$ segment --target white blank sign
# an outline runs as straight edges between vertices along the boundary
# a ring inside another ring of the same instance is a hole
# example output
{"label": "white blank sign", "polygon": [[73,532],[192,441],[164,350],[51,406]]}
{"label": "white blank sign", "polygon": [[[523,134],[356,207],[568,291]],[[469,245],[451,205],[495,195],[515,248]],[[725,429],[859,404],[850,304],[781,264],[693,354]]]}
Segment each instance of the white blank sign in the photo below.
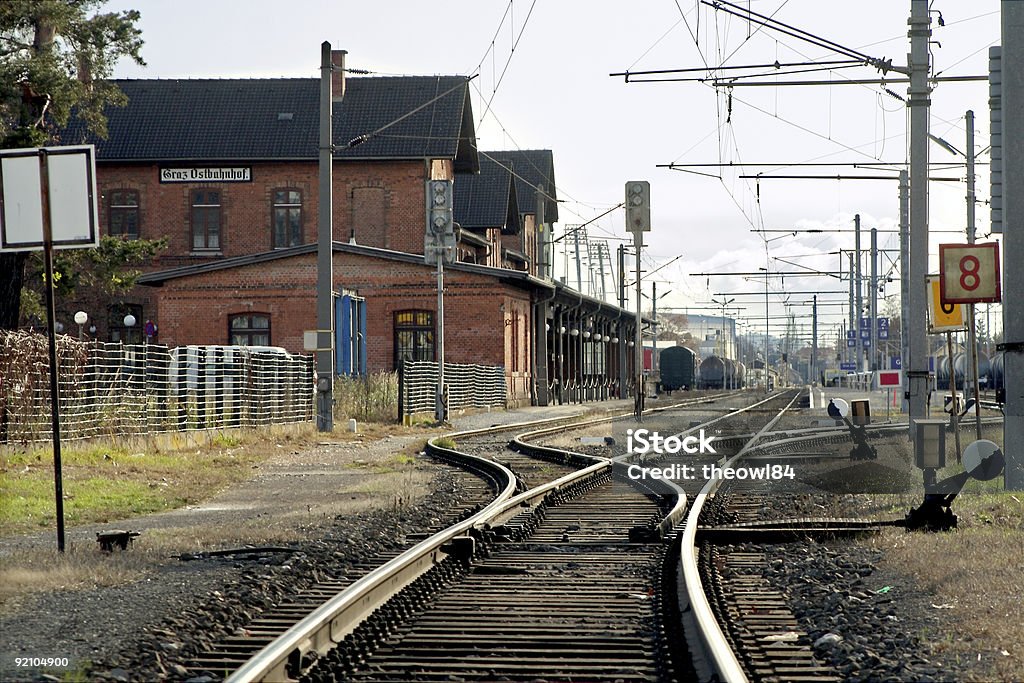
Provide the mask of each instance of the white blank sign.
{"label": "white blank sign", "polygon": [[[97,214],[97,201],[94,148],[90,145],[45,148],[45,170],[47,179],[49,219],[53,248],[94,247],[98,245]],[[3,204],[0,214],[0,250],[10,251],[42,249],[44,234],[40,172],[40,149],[23,149],[19,150],[6,150],[0,154],[0,180]]]}

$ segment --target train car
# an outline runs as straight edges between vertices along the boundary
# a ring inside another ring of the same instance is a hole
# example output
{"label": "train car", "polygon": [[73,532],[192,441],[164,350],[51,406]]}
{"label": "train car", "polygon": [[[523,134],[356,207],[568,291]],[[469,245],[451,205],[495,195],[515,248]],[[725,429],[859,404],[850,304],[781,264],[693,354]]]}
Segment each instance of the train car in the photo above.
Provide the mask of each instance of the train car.
{"label": "train car", "polygon": [[746,367],[741,361],[735,361],[735,371],[734,375],[735,383],[733,384],[733,388],[744,388],[746,385]]}
{"label": "train car", "polygon": [[698,387],[702,389],[724,389],[727,381],[731,380],[730,373],[732,369],[732,362],[727,359],[712,355],[702,361],[700,365],[700,371]]}
{"label": "train car", "polygon": [[[967,353],[957,353],[953,355],[952,370],[952,375],[958,389],[964,388],[971,373],[970,367],[972,361]],[[936,371],[936,387],[941,390],[949,389],[951,369],[948,357],[944,355],[936,357],[935,361]],[[991,374],[989,358],[982,352],[978,353],[978,374],[984,384],[989,384]]]}
{"label": "train car", "polygon": [[987,386],[987,390],[994,390],[997,395],[997,400],[1001,400],[1005,393],[1004,361],[1003,352],[997,352],[990,358]]}
{"label": "train car", "polygon": [[[971,368],[971,359],[968,353],[960,353],[953,356],[953,370],[956,383],[958,387],[964,387],[969,378],[972,373]],[[987,378],[989,374],[989,360],[986,354],[980,351],[978,353],[978,374],[979,378]]]}
{"label": "train car", "polygon": [[697,386],[698,370],[698,364],[696,354],[688,348],[681,346],[676,346],[662,350],[659,354],[659,366],[662,389],[669,392],[677,390],[691,390]]}

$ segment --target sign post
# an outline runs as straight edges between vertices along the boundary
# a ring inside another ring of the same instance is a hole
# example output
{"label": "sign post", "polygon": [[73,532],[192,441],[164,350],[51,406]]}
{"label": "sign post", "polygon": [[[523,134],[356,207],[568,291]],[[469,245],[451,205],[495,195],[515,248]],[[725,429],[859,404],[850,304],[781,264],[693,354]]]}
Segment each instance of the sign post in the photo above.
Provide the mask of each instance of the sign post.
{"label": "sign post", "polygon": [[55,508],[58,552],[65,552],[65,542],[60,434],[59,378],[57,359],[53,278],[53,249],[58,248],[95,248],[98,244],[97,219],[98,215],[94,147],[90,145],[7,150],[0,151],[0,193],[2,197],[2,210],[0,214],[0,251],[43,251],[49,356],[49,371],[51,403],[51,422],[54,463]]}
{"label": "sign post", "polygon": [[998,242],[977,244],[940,244],[940,279],[943,302],[969,304],[969,338],[972,363],[972,376],[974,387],[976,436],[981,439],[980,402],[977,350],[974,315],[974,305],[978,303],[992,303],[1001,301],[1000,278],[1000,263]]}
{"label": "sign post", "polygon": [[875,379],[876,385],[880,388],[885,388],[887,392],[887,419],[891,419],[892,392],[894,387],[897,388],[901,387],[903,382],[901,370],[877,370]]}
{"label": "sign post", "polygon": [[635,349],[635,370],[636,378],[634,416],[638,423],[642,421],[645,397],[645,383],[643,362],[641,296],[641,253],[643,245],[643,233],[651,231],[650,202],[650,185],[648,181],[628,181],[625,185],[626,230],[633,234],[636,257],[636,284]]}

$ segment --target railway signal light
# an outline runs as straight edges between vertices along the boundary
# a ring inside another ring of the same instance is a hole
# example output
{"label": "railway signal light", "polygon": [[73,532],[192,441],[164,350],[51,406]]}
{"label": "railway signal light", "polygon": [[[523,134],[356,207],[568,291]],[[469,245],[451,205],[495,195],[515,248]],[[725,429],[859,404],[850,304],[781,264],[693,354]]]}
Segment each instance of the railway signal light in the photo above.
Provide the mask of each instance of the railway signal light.
{"label": "railway signal light", "polygon": [[651,231],[650,208],[650,185],[648,181],[628,181],[625,186],[626,226],[627,232]]}
{"label": "railway signal light", "polygon": [[451,180],[427,180],[425,186],[426,208],[426,227],[424,243],[424,258],[427,265],[437,264],[439,256],[445,262],[455,262],[457,237],[455,224],[453,220],[453,184]]}
{"label": "railway signal light", "polygon": [[452,180],[428,180],[426,189],[427,215],[427,232],[434,235],[442,236],[453,232],[453,214],[452,210],[453,200]]}

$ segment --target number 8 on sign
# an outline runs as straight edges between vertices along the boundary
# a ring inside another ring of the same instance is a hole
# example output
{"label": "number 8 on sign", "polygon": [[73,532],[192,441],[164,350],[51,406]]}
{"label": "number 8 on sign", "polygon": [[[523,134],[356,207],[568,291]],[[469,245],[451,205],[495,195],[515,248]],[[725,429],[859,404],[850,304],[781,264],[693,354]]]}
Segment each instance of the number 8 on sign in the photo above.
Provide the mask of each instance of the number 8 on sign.
{"label": "number 8 on sign", "polygon": [[973,291],[977,289],[981,281],[979,276],[980,262],[976,256],[965,256],[960,259],[959,265],[961,274],[960,279],[960,284],[963,289],[967,291]]}
{"label": "number 8 on sign", "polygon": [[941,301],[943,305],[966,303],[991,303],[1000,301],[1000,269],[998,243],[993,242],[978,244],[939,244],[940,264],[940,283]]}

